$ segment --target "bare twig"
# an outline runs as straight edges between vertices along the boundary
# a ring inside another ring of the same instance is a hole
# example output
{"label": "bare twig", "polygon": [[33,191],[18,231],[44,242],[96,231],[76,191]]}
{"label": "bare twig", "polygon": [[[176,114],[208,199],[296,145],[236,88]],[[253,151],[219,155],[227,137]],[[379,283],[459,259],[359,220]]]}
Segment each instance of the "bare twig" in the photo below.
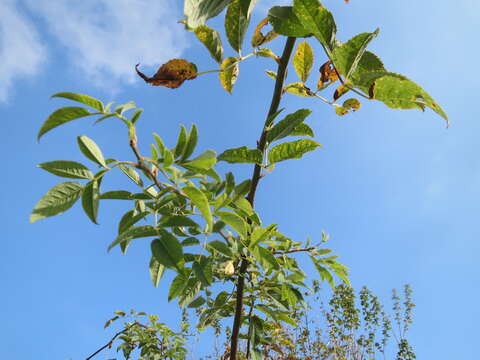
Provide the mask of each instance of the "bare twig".
{"label": "bare twig", "polygon": [[122,330],[118,332],[111,338],[109,342],[100,348],[92,354],[85,359],[85,360],[89,360],[93,358],[95,356],[102,351],[107,348],[111,348],[113,343],[116,339],[117,337],[126,332],[131,328],[134,326],[137,326],[142,325],[137,322],[135,322],[126,327]]}
{"label": "bare twig", "polygon": [[293,248],[289,250],[283,251],[273,251],[272,254],[277,255],[281,255],[293,253],[300,252],[309,252],[314,250],[317,248],[314,246],[306,248]]}

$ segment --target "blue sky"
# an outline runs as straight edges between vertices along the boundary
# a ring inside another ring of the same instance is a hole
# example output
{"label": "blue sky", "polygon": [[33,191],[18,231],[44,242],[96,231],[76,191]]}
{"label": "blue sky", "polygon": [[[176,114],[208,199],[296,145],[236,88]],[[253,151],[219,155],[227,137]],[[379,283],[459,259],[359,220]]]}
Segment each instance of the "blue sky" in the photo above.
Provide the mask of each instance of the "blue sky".
{"label": "blue sky", "polygon": [[[175,304],[166,303],[165,287],[153,288],[148,275],[149,241],[137,241],[126,256],[105,252],[116,231],[116,218],[129,209],[115,203],[100,206],[100,226],[92,225],[78,205],[65,214],[30,225],[27,216],[40,196],[60,180],[34,166],[39,163],[59,159],[83,161],[75,137],[84,134],[94,139],[108,157],[131,159],[123,125],[107,121],[92,127],[93,120],[77,120],[47,135],[38,144],[35,133],[51,111],[68,103],[48,96],[59,91],[86,93],[104,100],[120,103],[133,100],[146,110],[139,129],[140,145],[145,153],[155,131],[172,147],[180,124],[197,124],[200,130],[199,151],[211,148],[219,152],[226,148],[255,144],[269,104],[273,83],[262,71],[275,68],[268,58],[244,62],[232,96],[221,89],[215,73],[186,83],[177,90],[147,86],[134,75],[134,65],[140,62],[145,73],[153,73],[158,66],[173,57],[184,57],[197,64],[201,71],[217,68],[205,50],[175,22],[182,17],[179,1],[4,0],[0,1],[0,109],[3,138],[0,149],[4,156],[0,210],[3,226],[3,248],[0,255],[2,325],[0,358],[15,360],[82,359],[106,342],[113,334],[101,328],[114,310],[133,308],[154,313],[173,326],[178,318]],[[282,104],[288,113],[307,106],[315,112],[307,119],[324,148],[299,160],[279,164],[273,173],[263,179],[255,202],[266,223],[278,222],[282,231],[295,239],[318,238],[322,229],[331,235],[330,247],[340,254],[342,262],[351,268],[351,280],[356,289],[366,284],[388,304],[390,289],[410,282],[414,290],[415,318],[410,337],[420,359],[476,358],[477,324],[480,315],[476,302],[480,294],[478,269],[480,190],[480,125],[476,116],[479,50],[476,44],[480,18],[480,6],[476,0],[442,1],[396,1],[324,0],[324,4],[335,14],[340,41],[364,31],[382,30],[370,48],[381,57],[389,70],[401,73],[422,85],[448,112],[453,125],[447,130],[442,119],[430,111],[394,111],[376,102],[364,102],[360,112],[340,118],[327,105],[315,100],[285,96]],[[257,23],[274,1],[261,0],[252,22]],[[112,176],[105,189],[129,182],[119,176]],[[237,178],[250,176],[249,165],[236,166]],[[317,46],[315,68],[324,61]],[[281,45],[277,40],[271,47],[279,54]],[[220,165],[220,171],[230,171],[230,166]],[[200,342],[195,348],[206,351]]]}

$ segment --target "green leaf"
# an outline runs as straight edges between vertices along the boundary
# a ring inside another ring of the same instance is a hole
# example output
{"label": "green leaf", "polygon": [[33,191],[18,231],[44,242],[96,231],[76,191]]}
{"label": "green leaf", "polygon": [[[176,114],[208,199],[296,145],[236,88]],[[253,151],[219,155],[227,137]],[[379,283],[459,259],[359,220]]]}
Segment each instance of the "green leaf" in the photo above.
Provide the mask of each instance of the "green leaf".
{"label": "green leaf", "polygon": [[156,260],[154,256],[152,256],[150,261],[149,268],[150,276],[155,287],[158,287],[159,282],[163,276],[165,269],[165,267],[157,261]]}
{"label": "green leaf", "polygon": [[143,182],[138,173],[132,168],[128,166],[124,165],[119,165],[120,170],[137,185],[143,187]]}
{"label": "green leaf", "polygon": [[305,136],[314,137],[314,134],[312,129],[306,124],[304,123],[302,123],[296,126],[289,135],[290,136]]}
{"label": "green leaf", "polygon": [[164,151],[166,148],[166,147],[163,142],[159,135],[155,133],[153,133],[153,135],[155,139],[157,146],[158,149],[161,156],[164,156]]}
{"label": "green leaf", "polygon": [[185,149],[187,142],[187,132],[185,126],[181,125],[180,130],[175,148],[172,150],[174,154],[174,158],[179,158],[183,153]]}
{"label": "green leaf", "polygon": [[254,9],[255,6],[258,1],[259,0],[240,0],[240,4],[241,10],[244,16],[248,18],[249,18]]}
{"label": "green leaf", "polygon": [[84,117],[92,115],[96,115],[98,113],[93,113],[82,107],[63,107],[53,112],[47,119],[42,126],[37,136],[38,141],[44,134],[57,127],[68,122]]}
{"label": "green leaf", "polygon": [[114,318],[108,320],[104,325],[104,329],[111,325],[112,323],[118,319],[119,319],[119,316],[117,316],[113,317]]}
{"label": "green leaf", "polygon": [[157,229],[152,226],[148,225],[141,226],[134,226],[128,227],[125,231],[118,235],[116,239],[108,246],[108,251],[117,245],[125,242],[129,242],[133,239],[145,237],[155,236],[159,235]]}
{"label": "green leaf", "polygon": [[193,237],[189,237],[185,239],[181,242],[181,243],[183,247],[188,246],[196,245],[200,245],[200,241],[197,238]]}
{"label": "green leaf", "polygon": [[219,63],[221,63],[223,58],[223,48],[221,40],[219,33],[215,30],[211,28],[206,25],[201,25],[194,29],[194,33],[199,40],[208,50],[213,58]]}
{"label": "green leaf", "polygon": [[270,251],[263,247],[259,245],[258,245],[253,249],[252,254],[255,258],[262,266],[267,271],[271,269],[277,270],[281,268],[280,267],[275,257]]}
{"label": "green leaf", "polygon": [[366,78],[367,73],[378,72],[386,72],[386,71],[382,62],[376,55],[368,51],[365,51],[358,64],[355,70],[351,75],[350,80],[354,85],[362,90],[367,94],[368,94],[370,87],[373,82],[374,78]]}
{"label": "green leaf", "polygon": [[[144,218],[150,213],[146,211],[144,212],[138,213],[133,210],[130,210],[123,215],[118,225],[118,234],[120,235],[139,221]],[[121,244],[119,245],[125,244],[125,242]],[[122,249],[124,252],[123,248]]]}
{"label": "green leaf", "polygon": [[207,258],[202,258],[203,261],[197,262],[198,261],[193,262],[192,267],[193,270],[195,274],[198,279],[202,284],[202,285],[206,287],[211,285],[213,280],[213,277],[212,262],[206,259]]}
{"label": "green leaf", "polygon": [[206,300],[202,297],[201,296],[194,299],[189,305],[188,303],[188,308],[197,308],[201,306],[206,303]]}
{"label": "green leaf", "polygon": [[153,240],[151,244],[151,250],[153,255],[158,262],[168,268],[175,268],[180,271],[183,269],[184,262],[183,251],[182,246],[176,237],[170,233],[166,232],[158,239]]}
{"label": "green leaf", "polygon": [[207,246],[208,249],[212,249],[224,255],[229,258],[231,258],[233,255],[231,250],[228,245],[223,242],[216,240],[215,240],[208,243]]}
{"label": "green leaf", "polygon": [[72,161],[67,161],[57,160],[59,161],[45,162],[47,163],[38,164],[37,167],[41,168],[53,174],[61,177],[79,179],[93,179],[93,173],[86,167],[80,163]]}
{"label": "green leaf", "polygon": [[295,37],[304,37],[308,36],[312,33],[306,29],[300,22],[296,15],[295,15],[291,6],[275,6],[270,9],[268,15],[269,21],[273,28],[276,33],[286,36]]}
{"label": "green leaf", "polygon": [[91,139],[86,136],[80,136],[76,138],[81,151],[86,157],[101,166],[107,169],[107,165],[100,149],[96,143]]}
{"label": "green leaf", "polygon": [[99,180],[92,180],[85,186],[83,191],[82,198],[82,206],[86,214],[90,219],[93,223],[97,224],[97,220],[99,204]]}
{"label": "green leaf", "polygon": [[132,193],[128,191],[122,190],[114,190],[116,191],[112,191],[106,192],[101,194],[99,198],[103,200],[105,199],[114,200],[132,200]]}
{"label": "green leaf", "polygon": [[131,117],[131,120],[132,124],[135,124],[139,119],[144,110],[140,108],[134,111]]}
{"label": "green leaf", "polygon": [[292,142],[288,142],[277,145],[270,150],[268,157],[270,163],[275,163],[286,160],[293,159],[299,159],[306,153],[314,150],[322,145],[310,139],[303,139]]}
{"label": "green leaf", "polygon": [[227,92],[231,93],[234,85],[238,77],[239,71],[238,59],[232,57],[228,57],[224,59],[221,65],[221,71],[219,75],[220,82],[222,86]]}
{"label": "green leaf", "polygon": [[173,152],[166,148],[165,148],[163,152],[164,159],[163,160],[163,167],[165,168],[169,167],[173,164],[174,158]]}
{"label": "green leaf", "polygon": [[232,0],[229,4],[227,10],[225,18],[225,29],[228,41],[234,50],[240,53],[247,28],[249,23],[251,10],[250,9],[245,12],[243,11],[241,3],[246,0]]}
{"label": "green leaf", "polygon": [[181,226],[192,227],[198,227],[198,224],[186,216],[178,215],[166,215],[168,216],[164,216],[158,221],[158,226],[163,227],[177,227]]}
{"label": "green leaf", "polygon": [[154,144],[150,144],[151,152],[151,157],[153,161],[157,162],[159,157],[158,151]]}
{"label": "green leaf", "polygon": [[189,157],[191,156],[195,149],[198,141],[198,130],[195,124],[193,124],[187,136],[187,140],[183,154],[181,158],[181,161],[183,161]]}
{"label": "green leaf", "polygon": [[302,124],[306,117],[310,115],[312,111],[308,109],[301,109],[288,115],[269,130],[267,134],[267,141],[270,143],[276,140],[278,140],[290,135],[300,124]]}
{"label": "green leaf", "polygon": [[433,99],[433,98],[418,85],[412,81],[401,75],[393,73],[382,73],[374,75],[376,78],[370,89],[370,94],[371,98],[379,100],[389,107],[397,109],[412,109],[417,108],[422,110],[426,107],[430,108],[446,120],[447,126],[449,126],[448,116],[438,104]]}
{"label": "green leaf", "polygon": [[293,65],[296,72],[298,76],[302,82],[306,82],[308,78],[313,65],[314,59],[313,51],[307,41],[302,41],[298,46],[293,58]]}
{"label": "green leaf", "polygon": [[213,224],[213,220],[208,200],[204,193],[195,187],[191,186],[188,186],[181,189],[191,201],[200,211],[207,222],[207,232],[211,231]]}
{"label": "green leaf", "polygon": [[208,170],[212,168],[216,163],[217,159],[216,154],[215,152],[211,150],[207,150],[207,151],[193,159],[189,161],[182,164],[180,165],[188,169],[189,169],[196,170],[194,169]]}
{"label": "green leaf", "polygon": [[201,283],[194,278],[189,278],[186,287],[183,289],[181,294],[180,294],[178,302],[180,307],[183,308],[191,303],[198,294],[201,288]]}
{"label": "green leaf", "polygon": [[273,224],[265,228],[259,227],[255,228],[250,237],[250,241],[249,248],[253,249],[256,245],[264,241],[270,237],[270,235],[276,231],[276,226],[277,225]]}
{"label": "green leaf", "polygon": [[188,279],[183,275],[182,274],[178,274],[173,280],[170,286],[168,297],[168,301],[170,301],[181,295],[186,287],[188,283]]}
{"label": "green leaf", "polygon": [[271,79],[276,80],[277,76],[277,73],[273,71],[269,70],[265,70],[265,72]]}
{"label": "green leaf", "polygon": [[328,55],[334,47],[335,43],[336,25],[332,14],[325,8],[321,4],[318,0],[294,0],[293,11],[299,21],[305,29],[315,36],[320,43],[326,48]]}
{"label": "green leaf", "polygon": [[247,224],[241,217],[234,213],[225,211],[218,211],[216,214],[222,221],[233,228],[243,239],[247,239]]}
{"label": "green leaf", "polygon": [[100,112],[104,112],[104,107],[103,103],[99,100],[88,95],[81,94],[69,92],[60,92],[50,96],[53,98],[55,97],[64,98],[78,102],[91,107],[92,108],[99,111]]}
{"label": "green leaf", "polygon": [[186,18],[187,22],[187,26],[191,28],[196,28],[201,25],[205,24],[208,19],[216,16],[227,6],[230,0],[185,0],[184,5],[184,14]]}
{"label": "green leaf", "polygon": [[249,149],[245,146],[237,148],[228,149],[218,156],[218,161],[225,161],[231,163],[253,163],[261,165],[263,159],[262,152],[257,149]]}
{"label": "green leaf", "polygon": [[377,29],[372,33],[363,33],[356,36],[351,39],[346,43],[334,48],[332,54],[332,59],[338,71],[345,76],[344,81],[347,81],[355,71],[361,59],[365,52],[367,45],[379,34],[379,29]]}
{"label": "green leaf", "polygon": [[80,197],[83,189],[82,185],[76,182],[64,182],[54,186],[37,202],[30,216],[29,223],[33,223],[41,219],[57,215],[62,213],[69,209]]}
{"label": "green leaf", "polygon": [[130,101],[126,103],[119,105],[115,108],[115,112],[121,116],[127,111],[132,109],[136,107],[136,105],[134,101]]}

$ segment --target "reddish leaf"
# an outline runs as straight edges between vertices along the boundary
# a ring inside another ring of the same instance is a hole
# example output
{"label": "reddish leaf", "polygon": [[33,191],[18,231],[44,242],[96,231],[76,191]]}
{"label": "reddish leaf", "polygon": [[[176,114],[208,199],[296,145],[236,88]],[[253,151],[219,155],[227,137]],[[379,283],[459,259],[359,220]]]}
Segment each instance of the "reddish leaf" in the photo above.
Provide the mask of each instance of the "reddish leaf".
{"label": "reddish leaf", "polygon": [[182,85],[185,80],[191,80],[196,78],[197,74],[197,69],[196,65],[184,59],[172,59],[161,66],[153,77],[148,77],[138,70],[139,63],[135,67],[137,74],[146,82],[155,86],[164,86],[173,89],[177,88]]}

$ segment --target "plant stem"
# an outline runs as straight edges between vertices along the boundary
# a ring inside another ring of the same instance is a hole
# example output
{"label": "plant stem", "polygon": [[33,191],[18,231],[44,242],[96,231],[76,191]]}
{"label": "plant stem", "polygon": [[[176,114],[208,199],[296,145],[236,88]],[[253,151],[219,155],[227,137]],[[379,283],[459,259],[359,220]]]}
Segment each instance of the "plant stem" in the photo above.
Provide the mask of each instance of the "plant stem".
{"label": "plant stem", "polygon": [[[283,89],[288,64],[292,53],[296,38],[292,37],[288,37],[281,57],[278,66],[277,76],[271,103],[269,111],[259,140],[257,143],[257,148],[264,154],[267,143],[267,123],[269,118],[278,111]],[[241,263],[238,273],[236,301],[234,320],[232,331],[230,351],[230,360],[236,360],[239,336],[242,320],[245,277],[249,262],[243,255]],[[247,199],[253,208],[256,190],[260,179],[261,166],[256,164],[253,171],[250,190],[247,196]]]}

